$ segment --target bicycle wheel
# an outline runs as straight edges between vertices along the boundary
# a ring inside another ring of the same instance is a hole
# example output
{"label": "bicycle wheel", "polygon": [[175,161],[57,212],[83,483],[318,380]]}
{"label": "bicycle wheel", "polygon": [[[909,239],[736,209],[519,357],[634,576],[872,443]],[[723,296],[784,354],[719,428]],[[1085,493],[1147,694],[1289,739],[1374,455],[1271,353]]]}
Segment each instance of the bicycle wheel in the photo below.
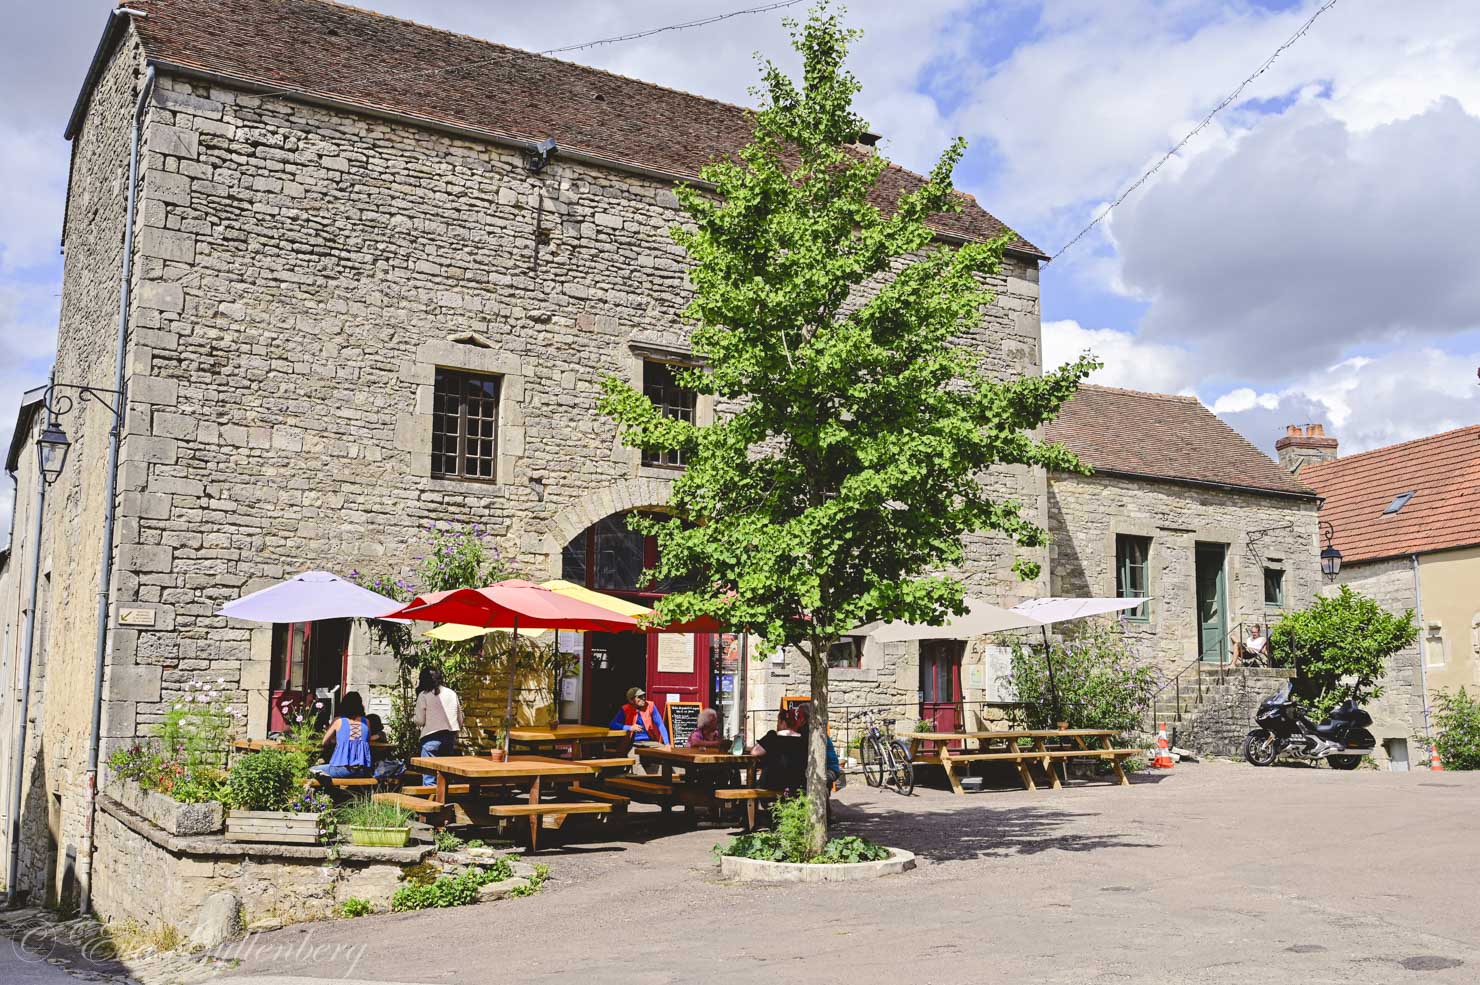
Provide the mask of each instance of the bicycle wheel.
{"label": "bicycle wheel", "polygon": [[896,739],[890,742],[893,762],[893,782],[901,795],[908,796],[912,794],[914,786],[914,777],[913,766],[908,749],[903,741]]}
{"label": "bicycle wheel", "polygon": [[860,747],[860,757],[865,780],[868,785],[874,787],[880,787],[884,781],[885,763],[884,753],[879,738],[872,736],[865,736]]}

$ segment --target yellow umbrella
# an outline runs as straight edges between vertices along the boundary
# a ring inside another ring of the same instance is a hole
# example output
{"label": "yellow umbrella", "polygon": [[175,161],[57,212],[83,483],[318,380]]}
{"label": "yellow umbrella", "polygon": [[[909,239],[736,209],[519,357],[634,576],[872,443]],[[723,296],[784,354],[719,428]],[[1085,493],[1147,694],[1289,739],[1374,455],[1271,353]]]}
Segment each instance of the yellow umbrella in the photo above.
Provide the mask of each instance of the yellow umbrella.
{"label": "yellow umbrella", "polygon": [[[469,640],[490,633],[507,633],[508,629],[488,629],[475,626],[447,623],[436,626],[423,635],[429,638],[450,642],[459,642]],[[550,631],[543,629],[527,629],[517,631],[521,637],[531,638],[542,636]]]}

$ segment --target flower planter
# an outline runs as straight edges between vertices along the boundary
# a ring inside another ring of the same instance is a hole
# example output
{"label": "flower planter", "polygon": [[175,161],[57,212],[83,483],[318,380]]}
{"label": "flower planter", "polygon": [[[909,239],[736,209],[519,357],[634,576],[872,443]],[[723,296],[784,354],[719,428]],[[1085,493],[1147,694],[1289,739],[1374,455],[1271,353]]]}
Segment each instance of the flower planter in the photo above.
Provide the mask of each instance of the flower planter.
{"label": "flower planter", "polygon": [[373,847],[394,848],[405,847],[408,843],[410,835],[410,827],[374,827],[350,826],[349,833],[351,844],[363,847]]}
{"label": "flower planter", "polygon": [[222,804],[214,801],[199,803],[182,803],[164,794],[143,789],[137,782],[115,778],[109,784],[107,792],[120,804],[172,835],[189,836],[221,832],[225,810]]}
{"label": "flower planter", "polygon": [[232,841],[301,844],[318,844],[323,838],[327,827],[325,816],[317,813],[299,813],[280,811],[245,811],[232,809],[226,817],[226,839]]}
{"label": "flower planter", "polygon": [[915,867],[915,854],[901,849],[891,848],[889,858],[877,861],[829,864],[775,862],[734,856],[721,856],[721,877],[738,881],[788,883],[835,882],[871,879],[904,872]]}

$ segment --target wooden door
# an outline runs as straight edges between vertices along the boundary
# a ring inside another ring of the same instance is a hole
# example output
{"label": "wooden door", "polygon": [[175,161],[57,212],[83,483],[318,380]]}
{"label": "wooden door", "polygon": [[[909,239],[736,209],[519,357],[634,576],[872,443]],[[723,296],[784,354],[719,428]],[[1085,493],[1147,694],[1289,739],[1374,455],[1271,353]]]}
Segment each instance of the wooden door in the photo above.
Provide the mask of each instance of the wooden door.
{"label": "wooden door", "polygon": [[1198,543],[1196,547],[1196,598],[1199,627],[1199,654],[1204,661],[1226,662],[1228,658],[1228,625],[1225,568],[1226,550],[1223,545]]}
{"label": "wooden door", "polygon": [[649,698],[663,710],[669,700],[699,702],[706,706],[710,705],[709,682],[709,647],[708,634],[668,633],[648,635],[647,689]]}
{"label": "wooden door", "polygon": [[936,731],[959,731],[963,726],[961,702],[962,698],[961,667],[966,641],[956,640],[928,640],[920,642],[920,718],[931,721]]}

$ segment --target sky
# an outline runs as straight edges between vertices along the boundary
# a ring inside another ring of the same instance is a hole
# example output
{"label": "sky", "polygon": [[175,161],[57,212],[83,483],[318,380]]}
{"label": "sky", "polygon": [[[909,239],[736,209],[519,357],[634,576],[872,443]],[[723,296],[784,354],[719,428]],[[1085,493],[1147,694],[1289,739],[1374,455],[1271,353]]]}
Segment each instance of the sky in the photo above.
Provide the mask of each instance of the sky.
{"label": "sky", "polygon": [[[1042,270],[1045,362],[1055,366],[1089,349],[1105,363],[1093,383],[1195,395],[1266,452],[1287,424],[1323,423],[1346,454],[1480,422],[1480,252],[1471,245],[1480,221],[1480,22],[1472,0],[1338,0],[1273,65],[1092,232]],[[853,0],[843,16],[865,32],[851,63],[863,86],[859,105],[890,159],[916,170],[926,170],[955,135],[969,141],[957,185],[1045,252],[1054,254],[1272,55],[1324,0]],[[54,347],[61,267],[59,236],[69,157],[63,127],[112,3],[108,0],[3,1],[7,29],[0,45],[0,183],[0,421],[10,422],[24,390],[45,381]],[[364,7],[516,46],[542,51],[757,5],[756,0],[544,0],[537,4],[467,0],[361,0]],[[757,50],[795,69],[782,18],[796,7],[569,53],[561,57],[727,101],[749,103]]]}

